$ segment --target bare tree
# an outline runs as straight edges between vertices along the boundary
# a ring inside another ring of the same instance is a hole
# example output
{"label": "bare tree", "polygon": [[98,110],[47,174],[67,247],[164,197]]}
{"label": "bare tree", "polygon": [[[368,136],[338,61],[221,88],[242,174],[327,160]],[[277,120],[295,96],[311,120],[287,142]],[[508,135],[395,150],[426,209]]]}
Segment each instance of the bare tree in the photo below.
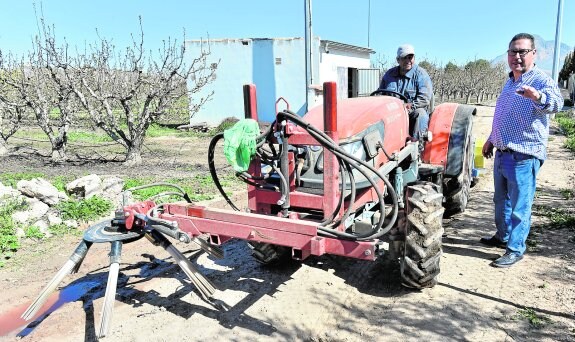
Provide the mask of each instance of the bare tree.
{"label": "bare tree", "polygon": [[0,81],[11,89],[15,99],[11,106],[14,110],[20,110],[22,105],[27,106],[34,114],[37,124],[47,136],[51,145],[51,157],[53,162],[60,162],[66,159],[67,136],[70,128],[71,115],[74,111],[73,105],[75,97],[71,89],[63,84],[59,83],[55,74],[59,72],[52,63],[52,57],[45,48],[49,41],[55,41],[53,31],[48,31],[43,24],[44,29],[35,37],[33,47],[26,57],[19,60],[11,56],[2,60],[3,70],[7,71],[2,74]]}
{"label": "bare tree", "polygon": [[[197,100],[194,95],[215,78],[217,63],[207,64],[208,50],[202,50],[201,54],[190,61],[186,61],[185,45],[169,39],[158,52],[159,57],[155,59],[152,53],[147,54],[144,49],[144,34],[141,30],[138,42],[133,38],[133,44],[121,52],[117,51],[115,47],[109,40],[102,38],[85,53],[78,53],[73,62],[62,57],[54,43],[46,48],[54,59],[59,70],[63,70],[62,81],[76,96],[79,102],[89,115],[93,123],[127,149],[125,163],[129,165],[141,164],[141,153],[146,132],[152,123],[156,122],[184,96],[190,96],[190,111],[195,114],[203,104],[210,99],[212,94]],[[188,82],[188,87],[183,86]]]}
{"label": "bare tree", "polygon": [[[16,133],[20,127],[26,109],[25,105],[16,103],[13,98],[13,91],[6,83],[2,82],[3,77],[0,77],[0,156],[4,156],[9,152],[8,143],[8,139]],[[3,69],[0,61],[0,73],[4,74],[7,71]]]}
{"label": "bare tree", "polygon": [[16,133],[19,128],[22,118],[23,106],[19,106],[14,102],[12,89],[4,80],[6,77],[5,73],[10,73],[11,71],[5,69],[2,51],[0,51],[0,139],[0,157],[5,155],[9,152],[7,140]]}
{"label": "bare tree", "polygon": [[375,59],[371,61],[371,67],[374,68],[379,69],[382,75],[390,68],[393,66],[395,61],[390,60],[385,54],[379,53],[375,58]]}

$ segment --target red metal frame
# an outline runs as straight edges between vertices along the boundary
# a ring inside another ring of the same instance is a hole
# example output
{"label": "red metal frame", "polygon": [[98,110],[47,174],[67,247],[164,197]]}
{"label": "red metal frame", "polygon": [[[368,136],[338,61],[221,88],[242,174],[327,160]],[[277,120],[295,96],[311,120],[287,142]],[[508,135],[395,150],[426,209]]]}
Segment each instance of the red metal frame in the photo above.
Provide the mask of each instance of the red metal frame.
{"label": "red metal frame", "polygon": [[211,236],[211,241],[217,244],[223,243],[232,238],[237,238],[249,241],[269,243],[293,248],[296,259],[304,259],[310,255],[332,254],[367,260],[374,260],[376,255],[375,241],[362,242],[341,240],[317,236],[317,222],[234,211],[232,210],[208,208],[189,204],[170,204],[165,206],[165,211],[158,217],[177,223],[179,228],[192,236],[196,236],[207,233]]}
{"label": "red metal frame", "polygon": [[[376,241],[350,241],[318,236],[318,222],[300,219],[297,213],[293,213],[287,218],[270,215],[272,206],[276,204],[281,195],[277,192],[262,190],[248,185],[248,204],[250,212],[242,212],[230,210],[209,208],[192,204],[166,204],[158,217],[177,223],[178,228],[192,236],[209,234],[212,243],[221,244],[232,238],[275,244],[292,248],[292,256],[297,259],[304,259],[310,255],[331,254],[366,260],[374,260],[376,256]],[[324,195],[317,195],[296,191],[294,180],[294,155],[290,154],[289,163],[290,204],[294,207],[322,210],[327,217],[336,209],[340,194],[339,179],[339,166],[335,157],[330,153],[325,153],[324,161]],[[323,112],[325,132],[332,139],[337,142],[339,138],[337,113],[338,108],[335,82],[326,82],[324,86],[324,101]],[[244,106],[246,118],[257,119],[256,92],[255,86],[247,84],[244,88]],[[305,132],[288,125],[286,129],[289,143],[301,143],[305,141],[314,146],[319,143]],[[135,213],[143,213],[153,207],[152,201],[124,207],[124,216],[133,218]],[[261,174],[260,161],[257,157],[251,164],[249,172],[256,175]],[[130,222],[129,229],[144,222]]]}

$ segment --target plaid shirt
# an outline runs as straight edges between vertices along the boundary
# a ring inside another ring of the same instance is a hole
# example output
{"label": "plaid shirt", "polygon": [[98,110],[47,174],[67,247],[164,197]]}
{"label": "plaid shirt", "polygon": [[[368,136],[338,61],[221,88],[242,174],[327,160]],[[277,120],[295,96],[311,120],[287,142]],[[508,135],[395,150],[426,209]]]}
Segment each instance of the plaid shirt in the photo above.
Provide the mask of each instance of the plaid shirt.
{"label": "plaid shirt", "polygon": [[[545,160],[547,156],[547,144],[549,132],[549,114],[558,112],[563,107],[563,100],[556,82],[555,82],[535,65],[531,70],[521,75],[518,80],[514,80],[512,72],[509,74],[510,78],[505,84],[497,101],[492,126],[492,131],[488,140],[498,149],[507,149],[534,156],[541,160]],[[524,85],[528,85],[538,90],[542,94],[539,102],[526,98],[515,92]]]}

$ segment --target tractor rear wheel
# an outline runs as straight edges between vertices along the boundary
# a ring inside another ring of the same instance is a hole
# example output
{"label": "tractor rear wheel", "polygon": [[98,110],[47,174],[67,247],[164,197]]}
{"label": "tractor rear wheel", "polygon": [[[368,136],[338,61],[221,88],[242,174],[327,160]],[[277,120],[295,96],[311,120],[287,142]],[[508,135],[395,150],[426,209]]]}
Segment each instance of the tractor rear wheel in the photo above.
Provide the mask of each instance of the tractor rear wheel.
{"label": "tractor rear wheel", "polygon": [[467,204],[472,181],[472,171],[474,156],[474,151],[472,137],[471,133],[469,133],[465,140],[464,152],[464,156],[461,173],[456,177],[444,179],[443,191],[445,199],[444,203],[445,211],[444,217],[448,218],[454,215],[465,211]]}
{"label": "tractor rear wheel", "polygon": [[444,231],[442,225],[442,218],[444,210],[442,206],[442,195],[437,186],[430,182],[419,182],[414,185],[407,187],[406,196],[406,234],[400,268],[402,284],[407,287],[419,289],[433,287],[437,282],[437,277],[440,272],[440,260],[442,253],[442,236]]}

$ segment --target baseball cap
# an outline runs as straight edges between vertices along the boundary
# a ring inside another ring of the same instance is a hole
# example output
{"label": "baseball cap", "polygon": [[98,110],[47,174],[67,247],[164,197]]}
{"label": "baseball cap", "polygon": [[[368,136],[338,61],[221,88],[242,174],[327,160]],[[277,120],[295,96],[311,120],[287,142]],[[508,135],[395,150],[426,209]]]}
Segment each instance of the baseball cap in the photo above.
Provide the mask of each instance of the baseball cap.
{"label": "baseball cap", "polygon": [[397,57],[402,58],[400,57],[404,57],[410,54],[415,54],[415,52],[413,46],[408,44],[400,45],[397,51]]}

